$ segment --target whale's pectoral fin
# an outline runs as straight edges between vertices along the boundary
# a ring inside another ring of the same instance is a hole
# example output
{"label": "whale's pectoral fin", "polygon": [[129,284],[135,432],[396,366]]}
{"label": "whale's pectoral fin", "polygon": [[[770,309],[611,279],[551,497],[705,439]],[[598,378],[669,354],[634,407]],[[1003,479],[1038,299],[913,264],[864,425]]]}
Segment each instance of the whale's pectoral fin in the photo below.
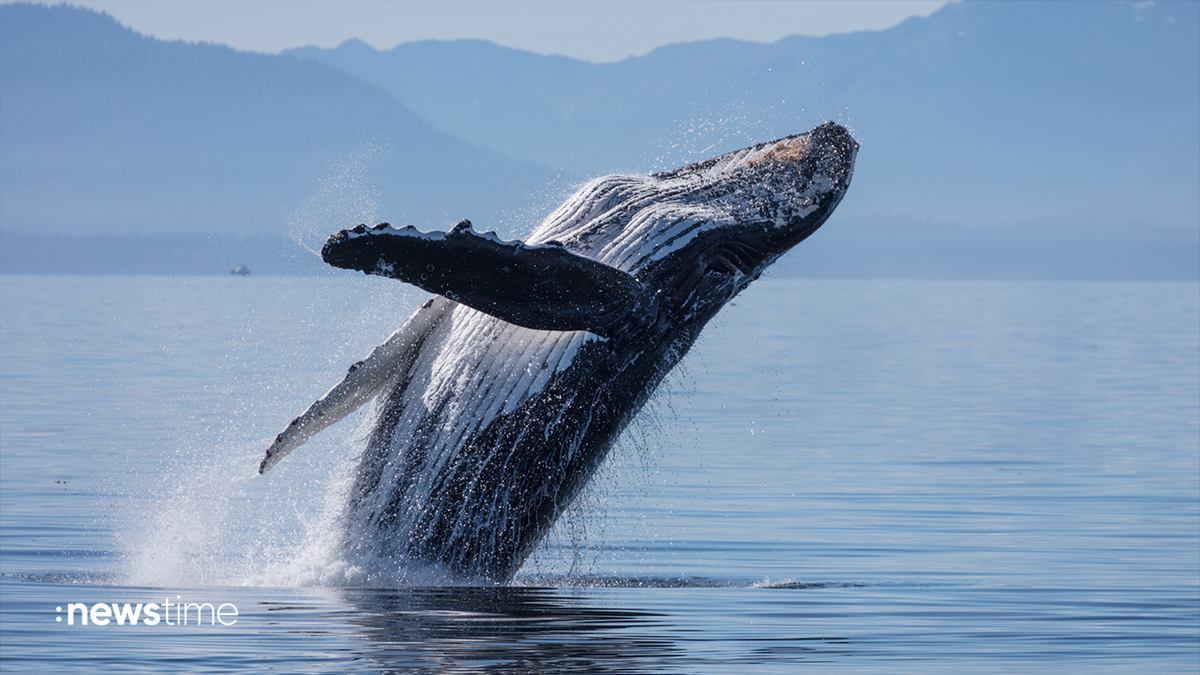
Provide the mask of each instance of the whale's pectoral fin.
{"label": "whale's pectoral fin", "polygon": [[469,221],[462,221],[449,233],[435,232],[423,233],[410,226],[396,230],[385,223],[369,229],[363,224],[332,236],[322,248],[323,259],[330,265],[401,280],[514,324],[537,330],[586,330],[607,338],[653,321],[657,311],[657,295],[627,273],[594,260],[572,253],[556,242],[532,247],[519,241],[505,242],[492,233],[478,234],[471,229]]}
{"label": "whale's pectoral fin", "polygon": [[261,461],[258,472],[262,474],[269,470],[285,456],[322,430],[342,419],[376,396],[398,373],[407,372],[422,344],[451,304],[439,298],[427,303],[415,313],[384,343],[378,347],[364,360],[353,365],[344,379],[279,433]]}

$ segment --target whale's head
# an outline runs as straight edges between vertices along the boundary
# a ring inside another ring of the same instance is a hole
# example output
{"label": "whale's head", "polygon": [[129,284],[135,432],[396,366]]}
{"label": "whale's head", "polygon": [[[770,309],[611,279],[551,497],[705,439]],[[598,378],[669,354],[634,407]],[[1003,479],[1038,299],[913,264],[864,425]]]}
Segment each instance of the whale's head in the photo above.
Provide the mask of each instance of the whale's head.
{"label": "whale's head", "polygon": [[852,178],[858,145],[845,128],[830,122],[802,134],[755,146],[661,176],[666,180],[691,180],[702,186],[697,193],[712,213],[712,226],[698,228],[695,236],[643,272],[648,278],[656,274],[668,284],[678,283],[667,270],[689,268],[690,275],[700,274],[697,291],[722,303],[744,288],[782,255],[816,231],[823,224],[842,200]]}
{"label": "whale's head", "polygon": [[648,176],[610,176],[593,181],[549,218],[533,239],[561,241],[570,249],[628,273],[656,293],[667,319],[695,318],[705,322],[782,255],[816,231],[840,203],[850,183],[859,145],[845,128],[830,121],[809,132],[763,143],[681,168]]}

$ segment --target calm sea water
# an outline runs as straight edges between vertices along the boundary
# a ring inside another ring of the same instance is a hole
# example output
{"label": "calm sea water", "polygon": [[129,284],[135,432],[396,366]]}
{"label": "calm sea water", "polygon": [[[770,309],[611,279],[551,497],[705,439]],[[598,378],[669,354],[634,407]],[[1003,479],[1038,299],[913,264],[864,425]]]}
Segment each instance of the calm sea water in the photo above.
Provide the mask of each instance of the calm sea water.
{"label": "calm sea water", "polygon": [[[18,277],[0,277],[0,667],[6,672],[138,672],[655,673],[802,672],[1191,673],[1200,671],[1200,286],[1196,283],[1070,283],[763,280],[724,310],[618,449],[587,495],[567,515],[510,588],[355,588],[353,575],[329,562],[330,521],[355,452],[362,416],[330,429],[261,478],[253,471],[270,438],[401,323],[423,296],[387,280],[358,277],[298,278]],[[169,602],[236,606],[237,624],[170,625],[69,625],[59,607]]]}

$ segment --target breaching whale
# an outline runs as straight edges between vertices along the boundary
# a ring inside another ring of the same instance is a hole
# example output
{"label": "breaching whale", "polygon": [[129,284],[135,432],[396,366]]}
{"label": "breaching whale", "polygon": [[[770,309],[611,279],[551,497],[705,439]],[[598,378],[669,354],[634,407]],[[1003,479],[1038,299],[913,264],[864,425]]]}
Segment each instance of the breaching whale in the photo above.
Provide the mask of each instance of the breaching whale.
{"label": "breaching whale", "polygon": [[592,180],[543,221],[524,241],[503,241],[493,233],[476,233],[465,220],[446,233],[361,225],[332,235],[321,252],[329,265],[402,280],[435,294],[396,332],[275,438],[258,469],[263,473],[312,436],[374,398],[373,425],[351,487],[343,520],[346,553],[403,566],[422,565],[468,580],[508,582],[562,512],[587,483],[617,439],[668,372],[684,356],[708,321],[781,255],[813,233],[833,212],[850,184],[858,145],[844,128],[829,121],[807,133],[757,145],[671,171],[645,176],[610,176]]}

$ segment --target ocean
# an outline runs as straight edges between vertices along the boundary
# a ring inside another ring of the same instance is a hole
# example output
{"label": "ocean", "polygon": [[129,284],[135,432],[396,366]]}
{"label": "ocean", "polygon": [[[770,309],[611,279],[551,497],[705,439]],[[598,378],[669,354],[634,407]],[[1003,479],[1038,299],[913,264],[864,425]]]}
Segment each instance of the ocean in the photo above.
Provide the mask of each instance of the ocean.
{"label": "ocean", "polygon": [[423,673],[1200,673],[1200,285],[1196,282],[1032,282],[761,279],[721,312],[618,445],[589,489],[570,509],[509,587],[361,587],[333,547],[337,511],[364,431],[361,413],[320,434],[263,477],[255,469],[273,436],[394,330],[427,296],[391,280],[349,274],[314,277],[0,276],[0,670],[16,673],[240,672]]}

